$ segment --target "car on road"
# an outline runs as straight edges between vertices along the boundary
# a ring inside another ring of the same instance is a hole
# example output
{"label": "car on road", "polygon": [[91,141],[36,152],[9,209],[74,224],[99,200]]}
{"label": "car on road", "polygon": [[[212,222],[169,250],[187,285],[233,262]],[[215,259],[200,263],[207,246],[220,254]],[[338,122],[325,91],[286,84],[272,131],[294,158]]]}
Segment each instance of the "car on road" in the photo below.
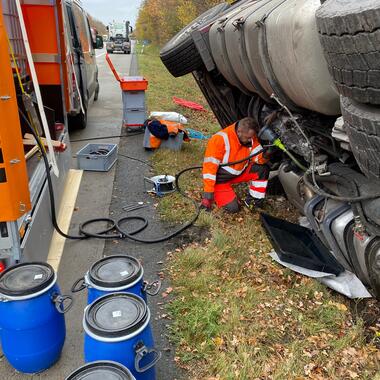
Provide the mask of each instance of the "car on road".
{"label": "car on road", "polygon": [[263,128],[266,116],[276,111],[278,117],[271,127],[301,166],[296,164],[287,154],[278,152],[272,159],[272,170],[281,190],[306,219],[308,226],[345,269],[355,274],[375,297],[380,298],[380,38],[380,0],[331,0],[240,0],[231,4],[221,3],[197,18],[171,39],[161,50],[160,56],[169,71],[177,78],[191,72],[223,128],[245,116],[254,117]]}

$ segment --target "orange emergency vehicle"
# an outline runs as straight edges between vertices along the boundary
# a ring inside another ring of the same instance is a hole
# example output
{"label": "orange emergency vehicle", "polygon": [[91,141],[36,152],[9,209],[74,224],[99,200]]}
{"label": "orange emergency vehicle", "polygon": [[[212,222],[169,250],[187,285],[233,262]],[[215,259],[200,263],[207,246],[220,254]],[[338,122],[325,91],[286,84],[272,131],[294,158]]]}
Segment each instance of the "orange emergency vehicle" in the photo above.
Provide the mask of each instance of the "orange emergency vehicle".
{"label": "orange emergency vehicle", "polygon": [[77,127],[81,128],[85,127],[87,110],[92,101],[97,98],[99,88],[95,54],[95,47],[102,47],[102,39],[93,40],[87,15],[79,1],[67,0],[0,0],[0,268],[22,261],[46,260],[53,230],[50,213],[46,169],[41,159],[36,142],[30,134],[31,124],[41,140],[45,145],[51,160],[53,181],[58,206],[66,176],[71,164],[71,156],[68,132],[68,119]]}

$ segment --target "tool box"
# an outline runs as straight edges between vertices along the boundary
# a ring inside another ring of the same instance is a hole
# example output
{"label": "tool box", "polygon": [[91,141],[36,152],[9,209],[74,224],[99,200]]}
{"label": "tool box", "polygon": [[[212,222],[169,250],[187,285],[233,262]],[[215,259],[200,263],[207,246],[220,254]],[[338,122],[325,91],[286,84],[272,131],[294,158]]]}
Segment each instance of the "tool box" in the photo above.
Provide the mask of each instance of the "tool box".
{"label": "tool box", "polygon": [[105,172],[110,170],[115,163],[117,159],[117,153],[118,149],[116,144],[102,144],[90,143],[81,149],[76,155],[77,157],[78,169],[89,171],[101,171]]}

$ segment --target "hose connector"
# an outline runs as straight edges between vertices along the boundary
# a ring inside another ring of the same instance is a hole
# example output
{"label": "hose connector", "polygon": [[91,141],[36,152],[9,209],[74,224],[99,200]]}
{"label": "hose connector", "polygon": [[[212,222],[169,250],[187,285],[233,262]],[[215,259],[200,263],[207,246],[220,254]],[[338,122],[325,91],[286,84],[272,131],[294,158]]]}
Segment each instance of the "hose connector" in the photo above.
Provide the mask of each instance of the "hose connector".
{"label": "hose connector", "polygon": [[273,141],[273,145],[280,149],[281,150],[285,152],[288,150],[286,148],[280,139],[278,138]]}

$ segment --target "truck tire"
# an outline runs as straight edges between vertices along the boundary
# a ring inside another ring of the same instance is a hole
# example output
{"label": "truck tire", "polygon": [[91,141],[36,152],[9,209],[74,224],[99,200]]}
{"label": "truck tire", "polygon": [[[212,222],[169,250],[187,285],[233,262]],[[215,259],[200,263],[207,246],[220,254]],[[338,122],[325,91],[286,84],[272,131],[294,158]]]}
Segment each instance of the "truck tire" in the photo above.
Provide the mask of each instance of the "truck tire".
{"label": "truck tire", "polygon": [[94,96],[94,101],[97,101],[99,97],[100,87],[99,82],[97,82],[97,85]]}
{"label": "truck tire", "polygon": [[343,96],[352,98],[358,102],[372,104],[380,104],[380,2],[371,0],[327,0],[316,12],[317,25],[321,42],[330,71],[338,90]]}
{"label": "truck tire", "polygon": [[84,113],[81,110],[80,113],[74,116],[69,116],[68,119],[69,124],[69,128],[73,130],[82,130],[86,128],[87,126],[87,111],[85,108]]}
{"label": "truck tire", "polygon": [[380,238],[376,238],[372,247],[373,248],[369,251],[369,255],[366,258],[366,263],[370,279],[370,283],[373,290],[376,298],[380,299]]}
{"label": "truck tire", "polygon": [[347,133],[350,141],[350,145],[357,162],[364,175],[371,179],[380,179],[380,109],[374,106],[361,104],[351,99],[345,97],[341,97],[341,107]]}
{"label": "truck tire", "polygon": [[179,77],[192,72],[202,67],[203,63],[202,59],[196,47],[191,35],[191,32],[198,29],[204,25],[213,21],[218,17],[220,13],[227,9],[230,5],[224,2],[208,10],[193,21],[179,32],[170,40],[165,45],[160,52],[160,57],[169,72],[175,77]]}

